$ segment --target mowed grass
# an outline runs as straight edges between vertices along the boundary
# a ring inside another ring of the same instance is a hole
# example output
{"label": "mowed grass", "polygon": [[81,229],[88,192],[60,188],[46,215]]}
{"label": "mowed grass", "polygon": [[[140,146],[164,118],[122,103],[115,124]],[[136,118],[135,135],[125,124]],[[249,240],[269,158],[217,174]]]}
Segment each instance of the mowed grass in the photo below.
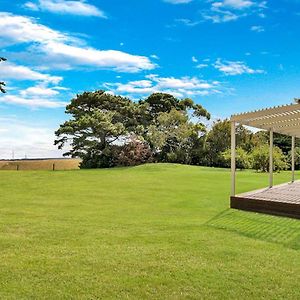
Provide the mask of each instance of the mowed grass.
{"label": "mowed grass", "polygon": [[[230,174],[228,170],[165,164],[155,164],[129,168],[119,168],[107,170],[49,171],[0,171],[0,299],[202,299],[300,299],[300,221],[291,219],[233,210],[229,209]],[[267,174],[260,174],[250,171],[238,172],[238,188],[241,192],[265,186],[268,180]],[[290,173],[275,174],[275,182],[280,183],[289,179]]]}

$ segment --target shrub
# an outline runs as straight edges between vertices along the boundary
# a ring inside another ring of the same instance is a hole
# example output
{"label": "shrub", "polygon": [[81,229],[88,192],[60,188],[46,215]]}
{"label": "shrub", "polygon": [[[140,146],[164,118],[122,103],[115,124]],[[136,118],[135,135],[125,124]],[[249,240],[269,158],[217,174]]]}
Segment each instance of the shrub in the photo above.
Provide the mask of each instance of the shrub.
{"label": "shrub", "polygon": [[[263,145],[261,146],[255,147],[251,153],[252,167],[254,169],[258,171],[268,172],[269,168],[269,146],[267,145]],[[284,170],[288,168],[288,164],[286,156],[285,156],[280,148],[275,146],[273,149],[273,162],[274,170],[277,171]]]}
{"label": "shrub", "polygon": [[109,145],[111,146],[105,148],[104,150],[100,152],[96,150],[87,152],[85,155],[81,154],[82,161],[80,165],[80,168],[84,169],[91,168],[110,168],[116,166],[118,157],[119,147],[115,145]]}
{"label": "shrub", "polygon": [[117,165],[126,166],[132,166],[141,164],[152,161],[152,153],[148,143],[141,141],[136,138],[132,138],[129,143],[125,144],[126,145],[121,146],[120,151],[118,156],[118,160]]}
{"label": "shrub", "polygon": [[[299,169],[300,161],[300,147],[295,147],[295,168],[298,169]],[[291,166],[292,159],[292,156],[291,151],[289,151],[288,156],[288,161]]]}
{"label": "shrub", "polygon": [[[236,168],[241,169],[247,169],[251,167],[251,158],[249,154],[243,149],[240,147],[239,146],[236,150]],[[230,149],[229,149],[222,153],[225,163],[226,167],[230,167],[231,156],[231,152]]]}

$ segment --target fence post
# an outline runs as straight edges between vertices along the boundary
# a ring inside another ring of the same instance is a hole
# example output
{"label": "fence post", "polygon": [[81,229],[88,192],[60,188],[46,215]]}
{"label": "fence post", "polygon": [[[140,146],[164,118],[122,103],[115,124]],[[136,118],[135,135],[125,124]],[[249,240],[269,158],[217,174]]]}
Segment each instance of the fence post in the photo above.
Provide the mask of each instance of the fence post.
{"label": "fence post", "polygon": [[17,163],[17,171],[19,171],[19,165]]}
{"label": "fence post", "polygon": [[55,163],[53,163],[53,165],[52,170],[55,171]]}

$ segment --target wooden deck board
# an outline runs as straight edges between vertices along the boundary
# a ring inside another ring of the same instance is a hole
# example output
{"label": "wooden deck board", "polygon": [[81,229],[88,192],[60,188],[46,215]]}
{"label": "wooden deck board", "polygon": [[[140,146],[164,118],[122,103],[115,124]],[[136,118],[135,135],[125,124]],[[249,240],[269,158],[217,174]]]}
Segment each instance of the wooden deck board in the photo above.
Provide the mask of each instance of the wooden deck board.
{"label": "wooden deck board", "polygon": [[258,190],[234,196],[231,197],[231,208],[265,213],[285,216],[297,218],[300,218],[300,181],[295,181],[297,182],[275,186],[272,188]]}

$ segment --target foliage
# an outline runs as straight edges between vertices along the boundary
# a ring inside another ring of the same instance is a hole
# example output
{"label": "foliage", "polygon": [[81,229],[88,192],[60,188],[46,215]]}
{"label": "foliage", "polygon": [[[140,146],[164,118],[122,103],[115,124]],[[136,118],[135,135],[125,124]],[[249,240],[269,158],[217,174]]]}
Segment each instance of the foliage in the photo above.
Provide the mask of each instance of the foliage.
{"label": "foliage", "polygon": [[[210,131],[208,132],[206,140],[206,148],[208,160],[208,166],[214,166],[223,167],[228,166],[228,160],[229,159],[225,158],[227,152],[228,155],[231,143],[231,125],[229,120],[217,120],[213,125]],[[253,150],[253,148],[264,143],[264,140],[260,138],[259,134],[255,134],[241,125],[238,125],[236,129],[236,140],[237,148],[241,155],[243,156]],[[248,166],[249,162],[247,157],[244,163],[245,166]],[[241,151],[244,150],[244,152]],[[241,165],[242,168],[242,162]]]}
{"label": "foliage", "polygon": [[[292,144],[292,137],[290,136],[285,135],[277,133],[274,133],[273,139],[273,143],[274,145],[279,147],[283,152],[286,156],[290,152]],[[264,131],[260,131],[262,132],[257,133],[261,140],[267,143],[269,139],[269,132]],[[300,147],[300,139],[296,139],[295,143],[297,147]]]}
{"label": "foliage", "polygon": [[152,161],[152,152],[149,146],[146,142],[140,140],[134,136],[132,136],[129,142],[120,147],[120,151],[118,155],[118,157],[117,164],[121,166],[132,166],[141,164]]}
{"label": "foliage", "polygon": [[[300,147],[295,147],[295,168],[298,169],[300,168]],[[292,159],[291,149],[288,154],[287,159],[290,165],[291,165]]]}
{"label": "foliage", "polygon": [[[251,167],[252,163],[251,159],[251,155],[247,152],[241,147],[237,147],[236,152],[236,168],[239,169],[247,169]],[[230,167],[231,157],[231,153],[230,149],[228,149],[222,154],[223,156],[227,167]]]}
{"label": "foliage", "polygon": [[175,162],[189,164],[194,160],[192,154],[199,141],[206,132],[206,127],[203,123],[203,120],[209,120],[210,116],[209,112],[199,104],[195,104],[193,100],[188,98],[180,100],[169,94],[165,93],[154,93],[144,100],[139,101],[140,105],[145,105],[146,109],[144,128],[145,128],[143,138],[149,143],[154,155],[158,161],[171,162]]}
{"label": "foliage", "polygon": [[[147,162],[150,158],[157,162],[166,162],[221,167],[230,167],[229,161],[231,137],[231,125],[229,120],[216,120],[209,130],[204,122],[210,119],[210,113],[199,104],[188,98],[180,99],[166,93],[155,93],[146,98],[136,102],[124,97],[112,95],[101,90],[94,92],[85,92],[72,99],[65,112],[71,116],[70,120],[64,122],[56,132],[56,139],[55,143],[60,149],[67,145],[70,149],[64,154],[82,158],[81,168],[90,168],[111,167],[119,165],[132,165]],[[269,133],[264,131],[253,132],[239,124],[236,129],[237,155],[237,167],[243,169],[251,167],[258,170],[267,171],[269,162]],[[290,160],[289,153],[291,146],[291,138],[278,134],[274,134],[274,165],[276,170],[286,169],[289,165]],[[300,140],[296,140],[296,145],[300,148]],[[130,137],[134,137],[134,141]]]}
{"label": "foliage", "polygon": [[230,132],[231,132],[230,127],[230,123],[228,120],[220,121],[220,120],[216,122],[215,121],[210,131],[208,132],[206,140],[206,154],[209,167],[210,166],[214,166],[219,167],[224,166],[225,162],[222,153],[227,150],[230,146],[231,137]]}
{"label": "foliage", "polygon": [[185,111],[183,112],[191,111],[192,117],[199,118],[203,117],[210,120],[210,113],[199,104],[195,104],[193,100],[189,98],[186,98],[181,100],[168,93],[153,93],[146,99],[139,102],[141,104],[146,104],[148,107],[147,114],[148,112],[148,119],[151,123],[156,120],[160,113],[167,113],[174,109],[178,111]]}
{"label": "foliage", "polygon": [[[140,147],[140,143],[132,142],[128,137],[134,134],[139,140],[144,140],[143,145],[152,151],[151,155],[160,161],[168,161],[186,163],[191,163],[191,153],[195,142],[207,131],[205,125],[201,122],[202,118],[209,119],[211,115],[200,105],[195,103],[190,99],[178,99],[171,95],[163,93],[156,93],[137,103],[123,97],[111,95],[102,91],[86,92],[73,99],[66,109],[66,113],[71,115],[71,119],[62,124],[55,133],[57,138],[55,143],[60,149],[69,144],[71,149],[63,155],[83,158],[81,167],[86,168],[111,167],[120,164],[134,163],[132,157],[125,162],[125,153],[130,155],[133,145]],[[140,159],[136,159],[138,164]]]}
{"label": "foliage", "polygon": [[[253,149],[252,154],[251,152],[252,161],[252,165],[253,169],[258,170],[265,172],[269,171],[269,149],[268,145],[262,145]],[[279,147],[275,146],[274,148],[273,146],[273,162],[274,170],[276,171],[285,170],[288,168],[288,164],[285,156],[282,151]]]}
{"label": "foliage", "polygon": [[66,108],[66,113],[71,115],[71,119],[63,123],[55,133],[57,137],[55,144],[61,150],[66,144],[70,144],[71,149],[63,155],[70,155],[73,157],[78,157],[83,158],[82,167],[110,167],[115,165],[115,157],[116,147],[114,143],[135,129],[136,123],[135,115],[136,105],[130,100],[124,97],[111,95],[102,91],[86,92],[71,100],[71,102]]}
{"label": "foliage", "polygon": [[204,125],[199,123],[197,124],[189,122],[187,113],[173,109],[169,112],[162,112],[158,114],[156,125],[150,125],[148,131],[147,139],[153,147],[160,161],[184,163],[190,163],[190,150],[193,145],[193,137],[199,137],[205,130]]}

